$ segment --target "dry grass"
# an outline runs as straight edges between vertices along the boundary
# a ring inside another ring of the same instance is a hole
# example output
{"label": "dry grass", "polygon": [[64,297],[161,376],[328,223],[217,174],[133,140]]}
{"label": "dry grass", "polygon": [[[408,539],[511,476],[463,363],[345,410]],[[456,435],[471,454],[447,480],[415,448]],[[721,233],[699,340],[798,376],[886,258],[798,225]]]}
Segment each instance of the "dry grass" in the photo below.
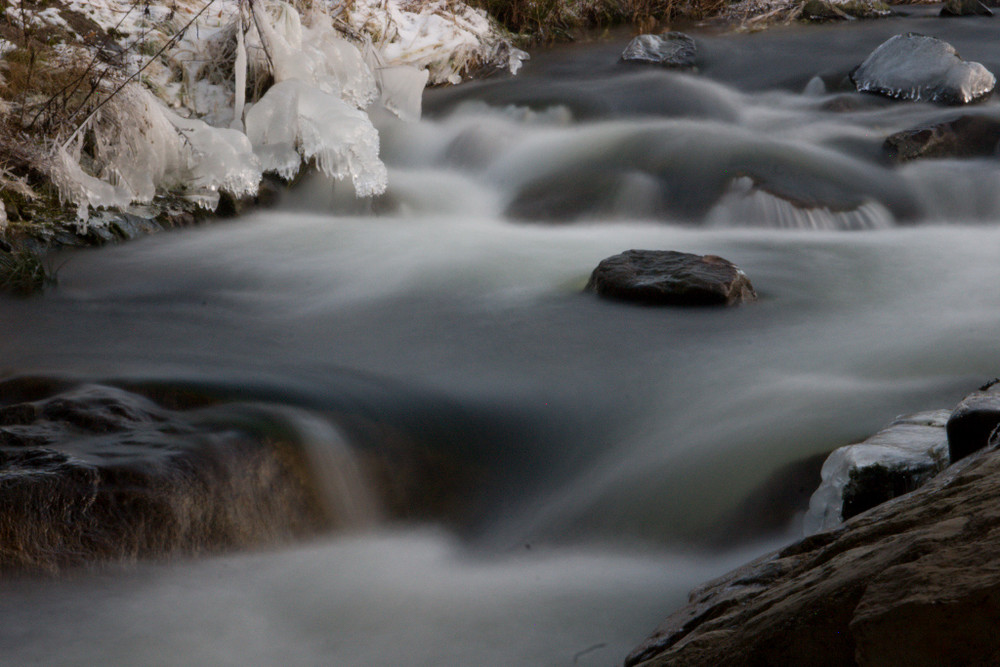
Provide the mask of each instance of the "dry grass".
{"label": "dry grass", "polygon": [[728,0],[471,0],[470,4],[485,10],[511,32],[529,41],[544,42],[567,38],[576,30],[605,26],[627,24],[634,26],[638,31],[651,31],[679,18],[702,19],[717,15],[725,8]]}

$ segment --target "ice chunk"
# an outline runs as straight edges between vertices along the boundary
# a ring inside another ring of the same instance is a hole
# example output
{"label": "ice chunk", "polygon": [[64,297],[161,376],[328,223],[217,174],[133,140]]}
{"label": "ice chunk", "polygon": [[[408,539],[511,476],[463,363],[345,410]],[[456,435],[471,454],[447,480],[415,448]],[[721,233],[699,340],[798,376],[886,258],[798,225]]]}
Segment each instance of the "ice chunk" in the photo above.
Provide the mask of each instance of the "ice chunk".
{"label": "ice chunk", "polygon": [[301,161],[315,160],[317,166],[327,175],[338,179],[351,178],[357,196],[370,196],[384,192],[387,185],[387,172],[379,157],[379,136],[366,114],[352,107],[339,98],[299,80],[294,79],[276,84],[246,114],[247,134],[265,171],[275,172],[287,179],[297,174]]}
{"label": "ice chunk", "polygon": [[381,94],[381,102],[385,108],[397,115],[402,120],[414,122],[420,119],[422,106],[422,95],[429,77],[429,72],[405,65],[380,68],[377,72],[380,84]]}

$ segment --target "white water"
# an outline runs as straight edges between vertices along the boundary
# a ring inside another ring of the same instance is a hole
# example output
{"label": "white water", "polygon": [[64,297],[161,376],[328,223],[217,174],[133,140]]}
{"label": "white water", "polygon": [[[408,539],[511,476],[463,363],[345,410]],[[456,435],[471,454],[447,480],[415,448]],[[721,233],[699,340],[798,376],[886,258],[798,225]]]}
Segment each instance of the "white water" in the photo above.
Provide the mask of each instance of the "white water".
{"label": "white water", "polygon": [[[798,535],[797,508],[765,503],[749,518],[738,513],[762,482],[785,465],[867,436],[901,413],[948,406],[1000,369],[1000,292],[994,289],[1000,246],[996,161],[926,163],[898,169],[878,161],[883,134],[952,112],[924,105],[894,106],[853,95],[860,108],[845,114],[820,109],[830,98],[799,94],[820,69],[810,56],[785,64],[788,86],[773,81],[774,68],[759,64],[757,79],[712,66],[742,37],[707,39],[702,77],[617,68],[603,44],[535,60],[539,74],[511,83],[499,81],[430,94],[431,119],[415,127],[379,119],[390,192],[368,209],[324,183],[304,184],[276,210],[106,249],[63,254],[59,288],[39,300],[3,301],[0,358],[11,373],[50,373],[202,384],[327,415],[357,412],[386,423],[444,454],[454,466],[440,471],[444,482],[474,470],[459,509],[417,522],[401,522],[279,550],[36,581],[5,582],[0,604],[0,655],[12,664],[251,664],[449,664],[571,665],[615,664],[700,582]],[[578,292],[598,260],[631,247],[721,254],[747,270],[762,301],[733,310],[649,309],[604,302]],[[745,176],[767,181],[770,190],[817,204],[803,210],[761,190],[741,199]],[[820,31],[811,40],[820,35],[837,72],[843,33]],[[799,34],[777,32],[744,52],[765,54]],[[589,192],[595,196],[569,215],[553,215]],[[461,103],[457,96],[478,97],[501,109]],[[539,223],[552,217],[575,219],[571,226]],[[857,33],[874,47],[882,37]],[[959,47],[967,58],[980,41]],[[995,101],[977,110],[996,114]]]}

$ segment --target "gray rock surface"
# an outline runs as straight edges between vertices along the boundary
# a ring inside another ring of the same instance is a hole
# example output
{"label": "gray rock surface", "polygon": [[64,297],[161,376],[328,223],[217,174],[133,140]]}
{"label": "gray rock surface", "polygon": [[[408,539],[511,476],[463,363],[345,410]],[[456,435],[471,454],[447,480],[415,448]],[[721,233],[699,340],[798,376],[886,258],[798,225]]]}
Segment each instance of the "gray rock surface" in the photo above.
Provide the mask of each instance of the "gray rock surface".
{"label": "gray rock surface", "polygon": [[691,68],[695,66],[697,53],[695,41],[688,35],[678,32],[667,32],[660,34],[642,34],[631,40],[621,55],[622,61],[653,64],[665,67],[676,68]]}
{"label": "gray rock surface", "polygon": [[690,593],[690,603],[670,616],[653,635],[627,658],[625,665],[688,667],[741,667],[779,665],[786,667],[884,667],[891,664],[912,667],[986,666],[1000,663],[1000,540],[1000,453],[990,448],[972,455],[944,471],[921,488],[852,518],[834,530],[820,533],[757,560]]}
{"label": "gray rock surface", "polygon": [[594,270],[585,289],[604,297],[653,305],[678,305],[689,306],[712,305],[735,305],[756,299],[756,292],[745,273],[728,260],[712,255],[703,256],[673,251],[645,250],[629,250],[602,261]]}
{"label": "gray rock surface", "polygon": [[985,116],[971,115],[964,115],[953,120],[928,126],[901,131],[889,136],[883,144],[883,148],[890,158],[900,162],[921,158],[961,158],[990,157],[1000,155],[1000,119]]}
{"label": "gray rock surface", "polygon": [[992,92],[996,83],[995,76],[979,63],[963,61],[951,45],[935,38],[913,33],[894,36],[879,46],[850,75],[858,91],[874,93],[896,99],[935,102],[946,104],[966,104],[983,98]]}

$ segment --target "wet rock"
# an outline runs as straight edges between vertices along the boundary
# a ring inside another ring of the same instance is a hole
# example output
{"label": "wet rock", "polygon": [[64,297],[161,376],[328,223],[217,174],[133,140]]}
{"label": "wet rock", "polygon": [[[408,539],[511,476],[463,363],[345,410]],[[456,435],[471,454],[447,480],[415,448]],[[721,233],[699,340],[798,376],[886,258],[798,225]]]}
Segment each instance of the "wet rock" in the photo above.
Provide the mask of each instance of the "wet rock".
{"label": "wet rock", "polygon": [[937,410],[899,417],[887,427],[864,441],[836,449],[823,464],[820,484],[811,497],[803,528],[807,535],[833,528],[845,520],[896,497],[917,489],[946,467],[949,461],[945,425],[950,414],[948,410]]}
{"label": "wet rock", "polygon": [[963,399],[951,414],[947,423],[948,448],[952,462],[957,461],[989,445],[993,436],[1000,437],[1000,382],[995,381],[970,394]]}
{"label": "wet rock", "polygon": [[0,382],[0,508],[0,572],[11,569],[50,570],[87,561],[153,557],[239,547],[285,540],[315,531],[330,523],[322,498],[309,475],[307,459],[294,442],[247,428],[238,420],[226,420],[206,410],[187,413],[168,410],[139,395],[99,383],[55,388],[57,393],[45,394],[45,384],[26,379]]}
{"label": "wet rock", "polygon": [[976,454],[949,468],[912,493],[879,506],[848,521],[832,531],[820,533],[757,560],[691,592],[689,604],[672,614],[656,633],[628,656],[625,665],[692,667],[779,665],[784,667],[901,666],[932,667],[1000,664],[1000,635],[994,630],[1000,621],[1000,497],[1000,453],[990,450]]}
{"label": "wet rock", "polygon": [[850,76],[858,91],[873,93],[896,99],[934,102],[956,105],[977,101],[992,93],[996,82],[995,76],[981,64],[962,60],[951,45],[935,38],[912,33],[894,36],[875,49]]}
{"label": "wet rock", "polygon": [[757,295],[749,279],[744,272],[727,260],[713,255],[702,256],[674,251],[630,250],[603,260],[593,272],[585,289],[604,297],[653,305],[677,305],[690,306],[713,305],[735,305],[756,299]]}
{"label": "wet rock", "polygon": [[952,16],[966,16],[971,15],[992,16],[993,12],[984,3],[979,0],[947,0],[941,10],[940,15],[945,17]]}
{"label": "wet rock", "polygon": [[697,52],[694,40],[688,35],[678,32],[666,32],[661,34],[643,34],[636,37],[628,44],[622,54],[621,59],[628,62],[653,64],[673,68],[694,68]]}
{"label": "wet rock", "polygon": [[883,148],[890,158],[900,162],[921,158],[964,158],[996,156],[1000,150],[1000,120],[983,116],[962,116],[954,120],[929,126],[902,131],[889,136],[883,144]]}

